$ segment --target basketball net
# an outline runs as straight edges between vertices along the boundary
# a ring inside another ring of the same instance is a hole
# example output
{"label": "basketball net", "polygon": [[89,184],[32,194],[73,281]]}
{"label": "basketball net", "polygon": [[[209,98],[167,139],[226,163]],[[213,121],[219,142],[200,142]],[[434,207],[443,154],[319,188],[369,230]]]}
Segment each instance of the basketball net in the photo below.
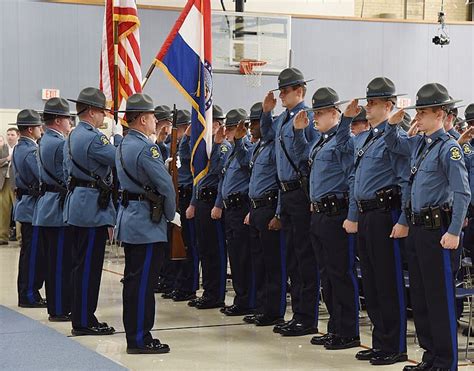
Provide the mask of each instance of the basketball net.
{"label": "basketball net", "polygon": [[246,82],[247,86],[252,87],[261,87],[263,68],[267,63],[266,61],[262,61],[250,59],[242,59],[240,62],[240,73],[246,75]]}

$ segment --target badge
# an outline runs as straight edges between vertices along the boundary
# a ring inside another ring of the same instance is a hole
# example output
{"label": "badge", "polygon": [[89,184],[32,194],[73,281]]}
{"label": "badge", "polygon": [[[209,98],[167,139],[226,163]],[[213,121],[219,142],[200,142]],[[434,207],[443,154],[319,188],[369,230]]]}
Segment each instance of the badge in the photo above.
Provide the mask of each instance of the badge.
{"label": "badge", "polygon": [[463,146],[463,150],[464,154],[469,155],[471,154],[472,150],[471,151],[471,146],[467,143],[466,142]]}
{"label": "badge", "polygon": [[104,145],[106,145],[110,144],[110,143],[106,136],[104,135],[103,134],[100,138],[100,139]]}
{"label": "badge", "polygon": [[222,153],[226,153],[228,151],[228,147],[225,145],[221,145],[221,151]]}
{"label": "badge", "polygon": [[462,156],[461,155],[460,149],[457,147],[451,147],[449,151],[450,151],[451,155],[450,157],[451,159],[456,161],[461,159]]}
{"label": "badge", "polygon": [[153,158],[159,158],[160,156],[160,155],[159,151],[157,147],[151,147],[150,150],[151,154]]}

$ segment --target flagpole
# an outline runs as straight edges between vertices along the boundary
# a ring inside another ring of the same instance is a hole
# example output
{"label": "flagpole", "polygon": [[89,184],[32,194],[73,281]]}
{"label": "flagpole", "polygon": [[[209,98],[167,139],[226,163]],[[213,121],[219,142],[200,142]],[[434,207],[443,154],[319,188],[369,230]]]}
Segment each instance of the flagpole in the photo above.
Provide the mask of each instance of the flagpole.
{"label": "flagpole", "polygon": [[148,80],[152,73],[155,67],[155,63],[152,63],[152,64],[148,70],[146,74],[145,78],[142,83],[142,90],[143,90],[148,81]]}
{"label": "flagpole", "polygon": [[118,94],[119,90],[118,84],[118,76],[119,72],[118,61],[118,21],[114,20],[113,23],[113,30],[114,52],[114,89],[113,93],[114,115],[114,121],[116,126],[120,125],[119,124],[118,117],[118,102],[119,98]]}

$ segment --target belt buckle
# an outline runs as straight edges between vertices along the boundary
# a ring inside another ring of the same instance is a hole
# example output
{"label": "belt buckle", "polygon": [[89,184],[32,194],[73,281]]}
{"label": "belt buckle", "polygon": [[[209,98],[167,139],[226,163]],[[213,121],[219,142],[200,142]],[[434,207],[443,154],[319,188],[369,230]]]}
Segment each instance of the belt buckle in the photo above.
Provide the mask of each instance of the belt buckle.
{"label": "belt buckle", "polygon": [[365,212],[363,210],[362,203],[359,201],[357,201],[357,206],[360,213],[361,213]]}
{"label": "belt buckle", "polygon": [[255,209],[257,208],[256,203],[254,199],[252,199],[250,200],[252,208]]}
{"label": "belt buckle", "polygon": [[227,210],[228,206],[225,200],[223,200],[224,209],[225,207]]}
{"label": "belt buckle", "polygon": [[285,182],[280,182],[281,187],[284,192],[287,192],[288,190],[288,189]]}

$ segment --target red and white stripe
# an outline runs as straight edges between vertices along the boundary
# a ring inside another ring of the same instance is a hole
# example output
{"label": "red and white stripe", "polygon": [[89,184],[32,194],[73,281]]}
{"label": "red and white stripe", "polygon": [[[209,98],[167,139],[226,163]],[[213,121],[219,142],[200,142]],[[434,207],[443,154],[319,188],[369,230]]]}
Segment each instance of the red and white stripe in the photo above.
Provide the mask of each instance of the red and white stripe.
{"label": "red and white stripe", "polygon": [[[100,66],[100,88],[113,108],[116,109],[113,105],[114,83],[114,21],[118,21],[118,65],[119,69],[118,78],[118,105],[121,110],[125,107],[125,101],[131,94],[142,92],[141,86],[142,82],[141,62],[139,29],[140,23],[137,12],[135,0],[106,0],[105,7],[101,57]],[[116,128],[114,124],[113,133],[121,133],[122,129],[120,125]]]}

